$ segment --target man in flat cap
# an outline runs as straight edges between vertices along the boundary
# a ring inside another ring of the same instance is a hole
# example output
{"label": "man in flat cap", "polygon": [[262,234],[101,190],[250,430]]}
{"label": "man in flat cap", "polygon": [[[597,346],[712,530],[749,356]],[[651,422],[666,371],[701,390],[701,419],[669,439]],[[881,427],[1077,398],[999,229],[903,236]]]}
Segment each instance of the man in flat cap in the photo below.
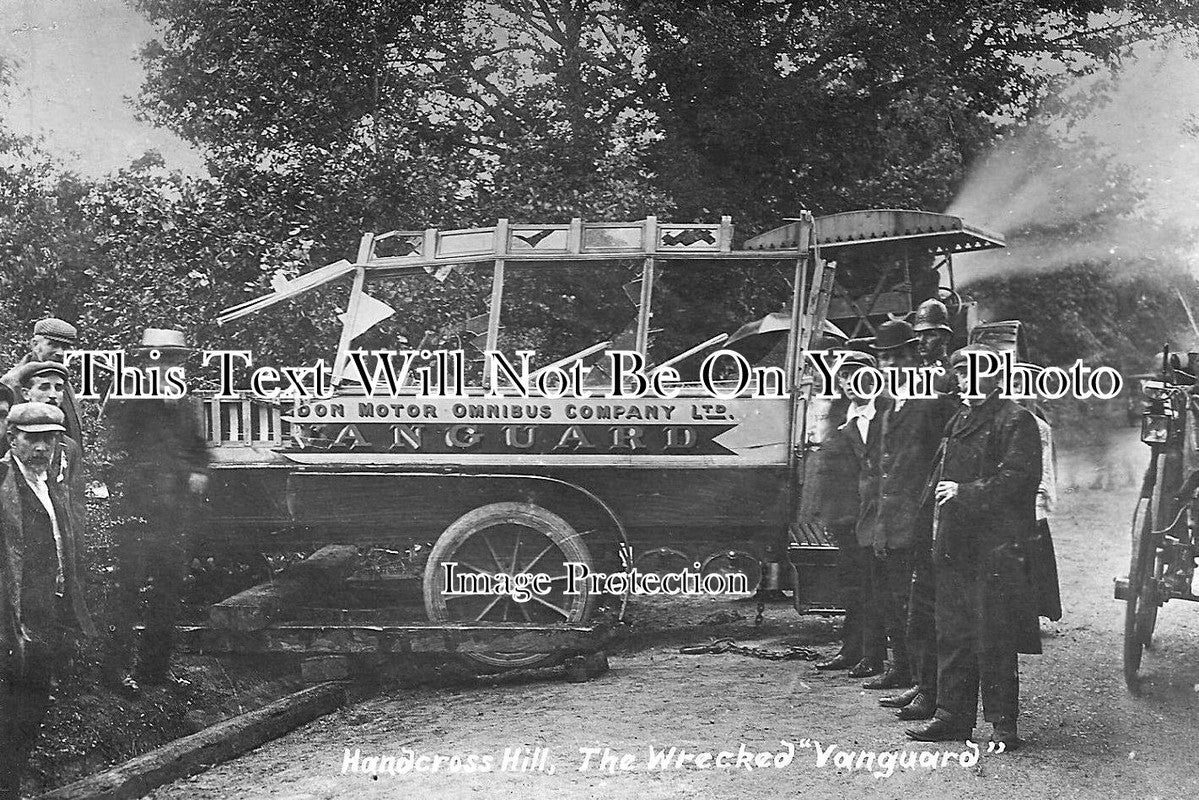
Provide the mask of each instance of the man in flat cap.
{"label": "man in flat cap", "polygon": [[1036,598],[1027,575],[1027,541],[1036,525],[1036,496],[1041,476],[1041,443],[1034,416],[1013,401],[998,396],[998,376],[977,375],[981,397],[968,396],[970,372],[978,366],[977,359],[995,355],[993,348],[976,343],[953,353],[951,360],[964,402],[947,427],[942,460],[934,484],[937,518],[934,528],[933,557],[936,581],[936,626],[939,663],[937,709],[930,724],[907,731],[910,738],[923,741],[961,741],[972,737],[980,691],[985,719],[994,724],[992,740],[1012,749],[1020,745],[1017,735],[1018,695],[1018,653],[1041,653]]}
{"label": "man in flat cap", "polygon": [[[139,692],[138,678],[147,683],[176,683],[169,669],[181,588],[186,575],[192,532],[207,485],[207,447],[191,397],[176,399],[153,398],[109,400],[106,405],[105,425],[112,454],[113,483],[118,489],[118,508],[127,521],[116,534],[116,586],[113,598],[114,631],[107,656],[108,679],[130,694]],[[146,329],[141,346],[134,350],[133,357],[143,371],[182,370],[190,351],[180,330]],[[147,597],[146,624],[136,661],[136,678],[131,670],[133,658],[133,628],[138,615],[141,587],[149,577],[153,586]],[[160,375],[158,385],[166,386],[165,375]]]}
{"label": "man in flat cap", "polygon": [[[64,359],[64,352],[75,347],[77,343],[77,329],[61,319],[51,317],[39,321],[35,324],[29,352],[11,369],[1,377],[0,381],[17,391],[20,384],[19,372],[29,363],[53,361],[61,363]],[[68,374],[65,381],[61,400],[58,404],[65,416],[66,435],[75,440],[82,448],[84,444],[78,402]]]}
{"label": "man in flat cap", "polygon": [[[65,432],[60,437],[52,457],[50,466],[51,474],[64,477],[69,499],[77,521],[75,529],[77,552],[82,557],[86,535],[86,515],[85,476],[81,445],[71,436]],[[17,384],[16,393],[18,402],[46,403],[62,409],[69,383],[69,372],[63,364],[55,361],[33,361],[19,367],[14,371]]]}
{"label": "man in flat cap", "polygon": [[74,634],[96,635],[84,600],[73,531],[76,521],[65,492],[65,482],[50,469],[51,460],[64,426],[62,410],[42,402],[14,405],[7,418],[8,453],[0,460],[0,800],[15,800],[19,795],[21,774],[49,706],[51,686],[56,667],[66,661],[66,653]]}
{"label": "man in flat cap", "polygon": [[[898,709],[902,719],[928,718],[935,709],[935,699],[928,696],[933,687],[934,661],[924,649],[910,651],[907,633],[913,572],[925,532],[932,527],[931,505],[921,502],[950,408],[943,400],[914,398],[916,387],[899,380],[893,396],[880,396],[870,428],[860,484],[862,514],[857,530],[859,545],[873,550],[872,592],[880,608],[892,652],[892,661],[886,673],[864,684],[866,688],[907,690],[880,700],[880,704]],[[908,322],[893,319],[880,325],[872,347],[884,371],[918,367],[917,336]]]}

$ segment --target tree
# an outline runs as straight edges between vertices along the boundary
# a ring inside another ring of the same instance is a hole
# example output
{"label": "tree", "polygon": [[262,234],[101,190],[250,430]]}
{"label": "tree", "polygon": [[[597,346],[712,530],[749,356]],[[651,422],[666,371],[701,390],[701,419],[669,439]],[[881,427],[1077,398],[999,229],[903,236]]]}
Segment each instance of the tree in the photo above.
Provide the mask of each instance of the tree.
{"label": "tree", "polygon": [[869,0],[805,3],[776,0],[711,0],[699,5],[681,0],[639,0],[631,11],[646,42],[646,63],[664,88],[655,107],[666,135],[652,163],[685,216],[736,211],[740,218],[763,222],[800,207],[826,213],[879,205],[912,206],[940,210],[948,204],[970,161],[988,150],[1004,119],[1023,120],[1069,75],[1116,65],[1129,43],[1193,29],[1197,11],[1194,3],[1015,2],[965,3],[942,0],[902,3]]}
{"label": "tree", "polygon": [[[149,76],[140,98],[141,113],[189,138],[206,155],[215,191],[243,210],[239,237],[263,236],[280,243],[280,252],[304,250],[304,263],[273,261],[283,274],[349,256],[360,232],[492,224],[497,217],[552,222],[574,218],[629,218],[669,210],[669,198],[654,188],[642,156],[648,142],[638,124],[640,96],[628,46],[611,9],[593,1],[394,4],[324,0],[288,17],[285,2],[262,0],[235,4],[145,0],[137,5],[159,26],[160,38],[144,50]],[[378,328],[382,342],[420,341],[425,331],[443,328],[476,312],[480,284],[455,278],[422,294],[378,288],[379,298],[403,300],[404,312]],[[547,298],[525,309],[515,294],[513,322],[542,315],[523,338],[541,348],[561,339],[561,324],[578,321],[576,296],[551,277],[533,277],[527,291]],[[273,270],[263,269],[245,292],[265,291]],[[607,325],[583,333],[593,340],[611,334]],[[231,283],[234,276],[219,270],[213,280]],[[618,287],[609,304],[625,303]],[[325,322],[336,330],[331,307]],[[283,15],[283,24],[262,24]]]}
{"label": "tree", "polygon": [[455,165],[456,189],[480,196],[479,213],[519,218],[520,210],[550,222],[579,214],[641,212],[647,177],[635,160],[643,139],[639,116],[644,100],[634,44],[615,10],[596,0],[400,3],[321,0],[295,12],[285,0],[257,0],[234,4],[180,0],[139,0],[137,5],[159,28],[161,38],[146,46],[143,55],[149,76],[140,96],[140,110],[149,119],[169,127],[202,149],[220,178],[230,169],[299,174],[311,182],[315,159],[341,158],[340,169],[356,168],[362,190],[382,189],[370,177],[395,180],[397,168],[380,154],[399,149]]}
{"label": "tree", "polygon": [[[10,340],[3,345],[4,354],[13,361],[26,350],[33,320],[52,314],[73,318],[78,313],[81,291],[87,284],[89,270],[93,269],[89,239],[79,224],[78,203],[88,190],[87,183],[62,170],[32,137],[15,134],[0,121],[0,265],[0,328],[10,332]],[[7,62],[0,58],[0,99],[5,95],[12,81]]]}
{"label": "tree", "polygon": [[[944,209],[974,162],[1008,126],[1043,106],[1063,76],[1115,66],[1130,42],[1184,29],[1196,21],[1195,4],[1084,0],[971,4],[934,0],[903,4],[869,0],[805,3],[776,0],[637,0],[624,5],[597,0],[515,0],[387,3],[382,0],[317,0],[298,9],[284,0],[136,0],[160,34],[143,54],[149,75],[138,102],[146,117],[176,130],[204,152],[213,180],[198,196],[220,213],[222,236],[244,248],[234,257],[200,250],[191,268],[207,271],[230,303],[266,289],[273,272],[290,273],[350,255],[360,231],[489,224],[497,217],[550,222],[583,217],[637,218],[649,213],[681,220],[731,214],[744,234],[761,230],[801,207],[824,213],[874,205]],[[535,276],[509,297],[512,338],[542,348],[565,347],[567,342],[610,337],[632,314],[613,280],[588,299],[576,282]],[[455,279],[420,293],[401,288],[385,296],[405,303],[402,314],[379,327],[379,341],[413,340],[479,312],[480,283]],[[693,275],[662,290],[707,299],[714,319],[737,319],[766,300],[721,275]],[[273,324],[249,328],[285,348],[304,340],[275,314]],[[312,306],[311,329],[336,330],[331,303]]]}

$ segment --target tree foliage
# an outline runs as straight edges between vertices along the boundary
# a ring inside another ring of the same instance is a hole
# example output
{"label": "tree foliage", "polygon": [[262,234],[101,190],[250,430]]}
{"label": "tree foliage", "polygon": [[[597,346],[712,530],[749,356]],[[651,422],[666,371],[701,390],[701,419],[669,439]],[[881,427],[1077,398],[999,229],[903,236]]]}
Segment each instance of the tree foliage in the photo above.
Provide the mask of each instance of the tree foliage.
{"label": "tree foliage", "polygon": [[663,88],[655,105],[666,135],[652,162],[685,214],[736,213],[755,222],[777,218],[781,210],[812,209],[819,214],[886,205],[941,210],[949,203],[969,163],[987,150],[1001,127],[997,119],[1021,120],[1070,75],[1115,65],[1129,43],[1187,27],[1198,13],[1191,3],[1016,2],[964,3],[942,0],[902,3],[867,0],[807,3],[772,0],[713,0],[699,4],[678,0],[639,0],[632,10],[647,43],[647,64]]}
{"label": "tree foliage", "polygon": [[[204,345],[250,343],[263,355],[293,363],[331,352],[345,289],[329,290],[219,332],[211,322],[219,309],[269,290],[272,277],[292,275],[353,254],[360,232],[491,224],[498,216],[524,221],[658,217],[679,220],[732,215],[743,233],[756,232],[803,207],[822,213],[878,205],[945,208],[969,167],[1007,127],[1037,110],[1064,75],[1114,66],[1129,43],[1188,27],[1197,15],[1192,2],[921,2],[736,0],[637,0],[621,4],[599,0],[311,0],[132,0],[158,31],[142,54],[147,76],[136,104],[145,118],[174,130],[202,152],[210,175],[200,179],[171,174],[151,157],[93,182],[64,173],[31,143],[0,133],[0,250],[7,262],[0,313],[13,331],[49,311],[84,322],[93,344],[125,344],[146,324],[183,324]],[[634,312],[619,287],[631,275],[614,274],[600,281],[540,275],[519,279],[505,302],[513,341],[551,351],[615,336]],[[402,310],[361,343],[415,343],[481,312],[488,279],[455,273],[448,281],[379,291]],[[693,275],[680,282],[663,277],[662,291],[708,303],[712,319],[730,323],[769,306],[769,299],[724,275]]]}

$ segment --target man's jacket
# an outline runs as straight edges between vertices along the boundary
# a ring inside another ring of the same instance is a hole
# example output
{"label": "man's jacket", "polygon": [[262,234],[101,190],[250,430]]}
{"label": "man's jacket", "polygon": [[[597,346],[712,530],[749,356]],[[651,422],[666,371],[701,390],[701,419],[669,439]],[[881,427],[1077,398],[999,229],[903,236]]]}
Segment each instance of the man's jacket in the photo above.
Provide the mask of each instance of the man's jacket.
{"label": "man's jacket", "polygon": [[918,543],[918,526],[927,524],[928,514],[921,515],[922,496],[933,467],[941,436],[948,414],[946,399],[908,399],[897,412],[894,399],[881,397],[877,401],[877,410],[869,428],[865,455],[859,483],[861,506],[857,531],[859,545],[877,549],[907,549]]}
{"label": "man's jacket", "polygon": [[[39,502],[36,507],[24,508],[20,482],[27,482],[10,452],[0,459],[0,655],[11,654],[21,633],[22,560],[25,537],[25,521],[28,514],[46,514]],[[67,601],[68,616],[63,623],[87,636],[98,635],[86,606],[79,564],[76,532],[79,528],[75,507],[70,496],[69,479],[65,473],[56,472],[53,467],[48,472],[47,483],[52,505],[56,509],[63,546],[64,593]]]}
{"label": "man's jacket", "polygon": [[1024,653],[1041,653],[1037,617],[1037,597],[1030,583],[1029,542],[1035,531],[1035,499],[1041,475],[1041,443],[1033,415],[1013,402],[993,395],[979,406],[961,408],[947,427],[941,480],[958,482],[957,496],[940,507],[933,554],[936,566],[963,572],[976,588],[972,624],[982,646],[1010,647]]}

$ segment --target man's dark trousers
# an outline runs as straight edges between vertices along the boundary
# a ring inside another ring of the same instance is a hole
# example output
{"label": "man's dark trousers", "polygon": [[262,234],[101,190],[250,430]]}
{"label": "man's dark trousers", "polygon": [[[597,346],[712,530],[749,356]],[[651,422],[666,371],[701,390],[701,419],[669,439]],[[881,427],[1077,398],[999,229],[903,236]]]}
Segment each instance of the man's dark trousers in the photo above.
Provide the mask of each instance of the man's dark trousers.
{"label": "man's dark trousers", "polygon": [[892,668],[902,677],[910,675],[911,671],[907,639],[908,609],[911,590],[913,558],[913,548],[888,549],[882,556],[875,554],[872,561],[872,578],[875,606],[881,619],[892,650]]}
{"label": "man's dark trousers", "polygon": [[933,700],[937,697],[938,656],[936,626],[936,575],[934,571],[929,550],[919,546],[914,557],[913,575],[909,602],[907,634],[906,641],[914,679],[920,690]]}
{"label": "man's dark trousers", "polygon": [[51,677],[61,655],[53,644],[35,642],[27,645],[23,668],[10,658],[0,669],[0,800],[15,800],[19,797],[20,777],[37,740],[38,732],[50,705]]}
{"label": "man's dark trousers", "polygon": [[938,716],[948,713],[956,722],[973,725],[976,719],[980,687],[985,719],[993,723],[1005,719],[1015,720],[1018,712],[1018,656],[1013,646],[981,648],[977,632],[979,585],[980,578],[967,569],[938,565],[936,573],[936,621],[938,641]]}
{"label": "man's dark trousers", "polygon": [[138,622],[142,586],[150,582],[146,596],[145,625],[139,650],[138,671],[145,678],[160,679],[167,674],[174,643],[175,626],[180,610],[180,596],[188,565],[191,516],[187,503],[171,512],[164,503],[137,498],[142,501],[134,504],[146,522],[129,521],[119,532],[116,548],[115,585],[112,598],[114,629],[109,645],[108,668],[119,670],[129,668],[133,652],[134,625]]}
{"label": "man's dark trousers", "polygon": [[839,546],[838,567],[842,604],[845,610],[841,653],[845,658],[855,661],[866,658],[881,662],[885,658],[886,646],[878,605],[872,596],[872,549],[858,546],[852,525],[846,531],[831,531]]}

